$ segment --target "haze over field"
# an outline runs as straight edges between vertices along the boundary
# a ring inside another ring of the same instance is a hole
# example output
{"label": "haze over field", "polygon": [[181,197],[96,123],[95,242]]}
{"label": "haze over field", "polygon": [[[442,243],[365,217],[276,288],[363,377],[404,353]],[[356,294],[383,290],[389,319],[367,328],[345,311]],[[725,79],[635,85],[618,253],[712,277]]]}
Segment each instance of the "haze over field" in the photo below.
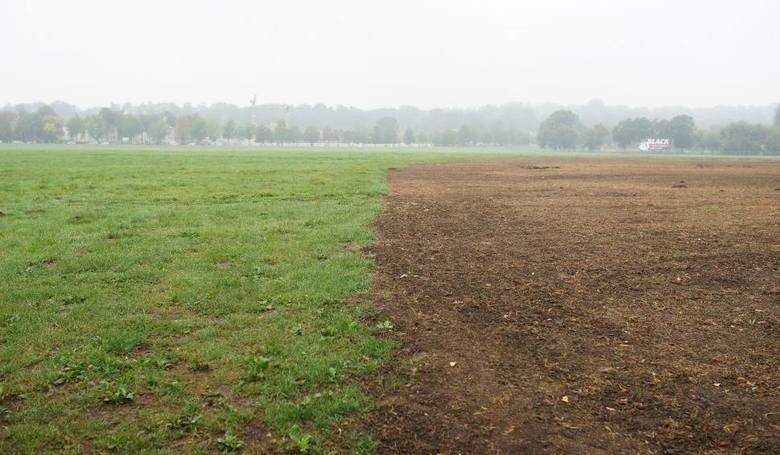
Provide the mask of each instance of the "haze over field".
{"label": "haze over field", "polygon": [[87,107],[127,102],[230,103],[243,105],[255,93],[259,103],[352,105],[367,108],[412,105],[420,107],[471,107],[509,102],[581,104],[596,97],[611,105],[660,106],[768,105],[780,99],[780,59],[775,58],[780,40],[780,3],[771,0],[723,1],[587,1],[560,0],[540,2],[486,1],[461,4],[445,1],[362,2],[358,0],[266,2],[232,1],[71,1],[33,0],[0,3],[0,54],[7,70],[0,72],[0,105],[61,100]]}
{"label": "haze over field", "polygon": [[778,272],[780,265],[780,0],[575,0],[477,1],[0,0],[0,397],[0,454],[74,453],[373,454],[438,453],[767,453],[780,446],[776,409],[780,408]]}

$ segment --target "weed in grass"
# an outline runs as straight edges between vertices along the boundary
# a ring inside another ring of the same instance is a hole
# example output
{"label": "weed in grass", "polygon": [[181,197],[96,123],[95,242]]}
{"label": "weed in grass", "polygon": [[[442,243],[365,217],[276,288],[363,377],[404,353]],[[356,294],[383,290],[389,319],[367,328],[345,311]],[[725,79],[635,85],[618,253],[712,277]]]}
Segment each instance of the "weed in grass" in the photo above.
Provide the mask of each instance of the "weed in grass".
{"label": "weed in grass", "polygon": [[271,311],[275,308],[274,307],[268,300],[262,300],[258,303],[257,307],[257,311],[262,313]]}
{"label": "weed in grass", "polygon": [[185,432],[191,432],[195,430],[199,423],[202,418],[202,414],[186,414],[184,415],[180,415],[175,418],[170,422],[168,423],[168,427],[177,430]]}
{"label": "weed in grass", "polygon": [[131,402],[135,399],[135,395],[126,385],[110,381],[103,381],[100,387],[104,402],[114,404],[123,404]]}
{"label": "weed in grass", "polygon": [[224,453],[235,452],[241,449],[244,444],[232,430],[226,430],[223,436],[217,439],[218,446],[220,450]]}
{"label": "weed in grass", "polygon": [[184,386],[180,382],[176,381],[171,381],[163,384],[163,394],[170,396],[182,396],[184,391]]}
{"label": "weed in grass", "polygon": [[84,369],[82,365],[74,364],[76,365],[66,365],[62,367],[58,374],[56,379],[52,383],[53,385],[58,386],[68,383],[81,381],[86,377]]}
{"label": "weed in grass", "polygon": [[106,444],[106,448],[110,451],[122,451],[127,448],[127,442],[123,439],[121,435],[110,435]]}
{"label": "weed in grass", "polygon": [[143,362],[147,366],[159,369],[167,370],[172,369],[175,365],[176,362],[175,357],[167,353],[156,353],[144,359]]}
{"label": "weed in grass", "polygon": [[21,321],[21,316],[18,314],[12,314],[7,316],[6,316],[3,321],[2,326],[4,328],[11,328],[17,323]]}
{"label": "weed in grass", "polygon": [[200,361],[201,360],[195,360],[190,364],[189,368],[188,366],[189,371],[194,372],[205,373],[210,371],[211,369],[210,365],[208,363]]}
{"label": "weed in grass", "polygon": [[335,367],[329,367],[328,370],[328,378],[329,382],[333,382],[331,383],[337,382],[339,376],[338,371]]}
{"label": "weed in grass", "polygon": [[61,302],[65,305],[71,305],[83,303],[86,301],[86,297],[81,296],[67,295],[61,299]]}
{"label": "weed in grass", "polygon": [[341,301],[327,294],[323,294],[321,297],[321,304],[324,305],[336,305],[341,303]]}
{"label": "weed in grass", "polygon": [[271,358],[264,356],[258,356],[256,357],[252,357],[247,363],[247,368],[245,376],[245,380],[249,382],[255,382],[265,377],[265,373],[271,365]]}
{"label": "weed in grass", "polygon": [[359,455],[366,455],[375,454],[378,449],[378,443],[368,434],[364,432],[352,431],[349,434],[350,445],[352,453]]}
{"label": "weed in grass", "polygon": [[87,366],[87,370],[99,376],[111,377],[115,377],[125,371],[131,370],[139,363],[134,359],[113,356],[113,355],[103,353],[99,353],[93,357],[91,361]]}
{"label": "weed in grass", "polygon": [[376,324],[376,328],[382,330],[390,330],[394,328],[394,325],[390,320],[386,319],[385,320],[380,322]]}
{"label": "weed in grass", "polygon": [[233,413],[235,412],[235,408],[229,403],[221,393],[211,393],[204,395],[204,401],[208,406],[225,410],[228,412]]}
{"label": "weed in grass", "polygon": [[110,337],[106,341],[106,351],[112,353],[121,354],[125,354],[129,353],[142,344],[145,338],[142,334],[132,333],[119,333]]}
{"label": "weed in grass", "polygon": [[288,436],[290,440],[290,448],[300,453],[308,453],[311,447],[310,446],[312,438],[310,434],[304,432],[298,424],[294,424],[288,432]]}
{"label": "weed in grass", "polygon": [[0,422],[7,417],[10,411],[4,404],[5,401],[8,396],[4,383],[0,383]]}
{"label": "weed in grass", "polygon": [[321,334],[323,338],[331,338],[337,336],[339,332],[337,328],[333,327],[325,327],[320,330],[320,334]]}

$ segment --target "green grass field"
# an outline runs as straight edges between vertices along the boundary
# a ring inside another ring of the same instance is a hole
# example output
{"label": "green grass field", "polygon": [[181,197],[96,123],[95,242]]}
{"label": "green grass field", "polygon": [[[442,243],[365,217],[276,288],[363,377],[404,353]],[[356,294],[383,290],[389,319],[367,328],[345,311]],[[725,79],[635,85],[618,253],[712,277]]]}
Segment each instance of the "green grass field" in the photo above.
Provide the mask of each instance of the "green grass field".
{"label": "green grass field", "polygon": [[158,150],[7,147],[0,149],[0,335],[0,453],[55,450],[90,451],[206,451],[279,447],[303,451],[372,450],[371,437],[342,423],[371,405],[357,386],[363,377],[379,367],[390,347],[365,301],[372,259],[359,250],[374,238],[369,224],[382,207],[386,168],[415,162],[466,158],[464,153],[376,151],[322,151]]}

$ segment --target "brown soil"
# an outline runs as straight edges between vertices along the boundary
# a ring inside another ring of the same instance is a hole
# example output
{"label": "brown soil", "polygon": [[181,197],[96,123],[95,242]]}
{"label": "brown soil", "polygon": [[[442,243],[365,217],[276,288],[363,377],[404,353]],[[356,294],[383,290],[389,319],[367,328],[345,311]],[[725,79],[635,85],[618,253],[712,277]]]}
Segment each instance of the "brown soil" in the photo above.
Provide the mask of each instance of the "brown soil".
{"label": "brown soil", "polygon": [[367,418],[383,453],[513,453],[546,452],[607,453],[780,452],[780,197],[775,190],[780,182],[780,162],[752,160],[608,159],[539,157],[412,167],[390,171],[391,196],[377,224],[375,300],[393,322],[400,347],[377,390],[379,408]]}

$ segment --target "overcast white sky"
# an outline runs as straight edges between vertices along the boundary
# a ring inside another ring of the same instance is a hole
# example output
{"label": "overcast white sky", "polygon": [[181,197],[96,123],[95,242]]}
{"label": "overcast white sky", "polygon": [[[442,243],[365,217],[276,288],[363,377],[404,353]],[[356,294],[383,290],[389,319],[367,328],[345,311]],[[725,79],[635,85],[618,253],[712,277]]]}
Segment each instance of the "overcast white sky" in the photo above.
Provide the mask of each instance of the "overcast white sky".
{"label": "overcast white sky", "polygon": [[421,107],[470,107],[507,101],[581,103],[597,97],[609,104],[710,106],[720,104],[770,104],[780,99],[780,1],[774,0],[578,0],[476,1],[336,0],[326,1],[68,0],[1,0],[0,11],[0,104],[62,100],[85,107],[110,103],[160,101],[207,103],[222,101],[245,105],[254,93],[260,102],[347,104],[362,107],[413,105]]}

